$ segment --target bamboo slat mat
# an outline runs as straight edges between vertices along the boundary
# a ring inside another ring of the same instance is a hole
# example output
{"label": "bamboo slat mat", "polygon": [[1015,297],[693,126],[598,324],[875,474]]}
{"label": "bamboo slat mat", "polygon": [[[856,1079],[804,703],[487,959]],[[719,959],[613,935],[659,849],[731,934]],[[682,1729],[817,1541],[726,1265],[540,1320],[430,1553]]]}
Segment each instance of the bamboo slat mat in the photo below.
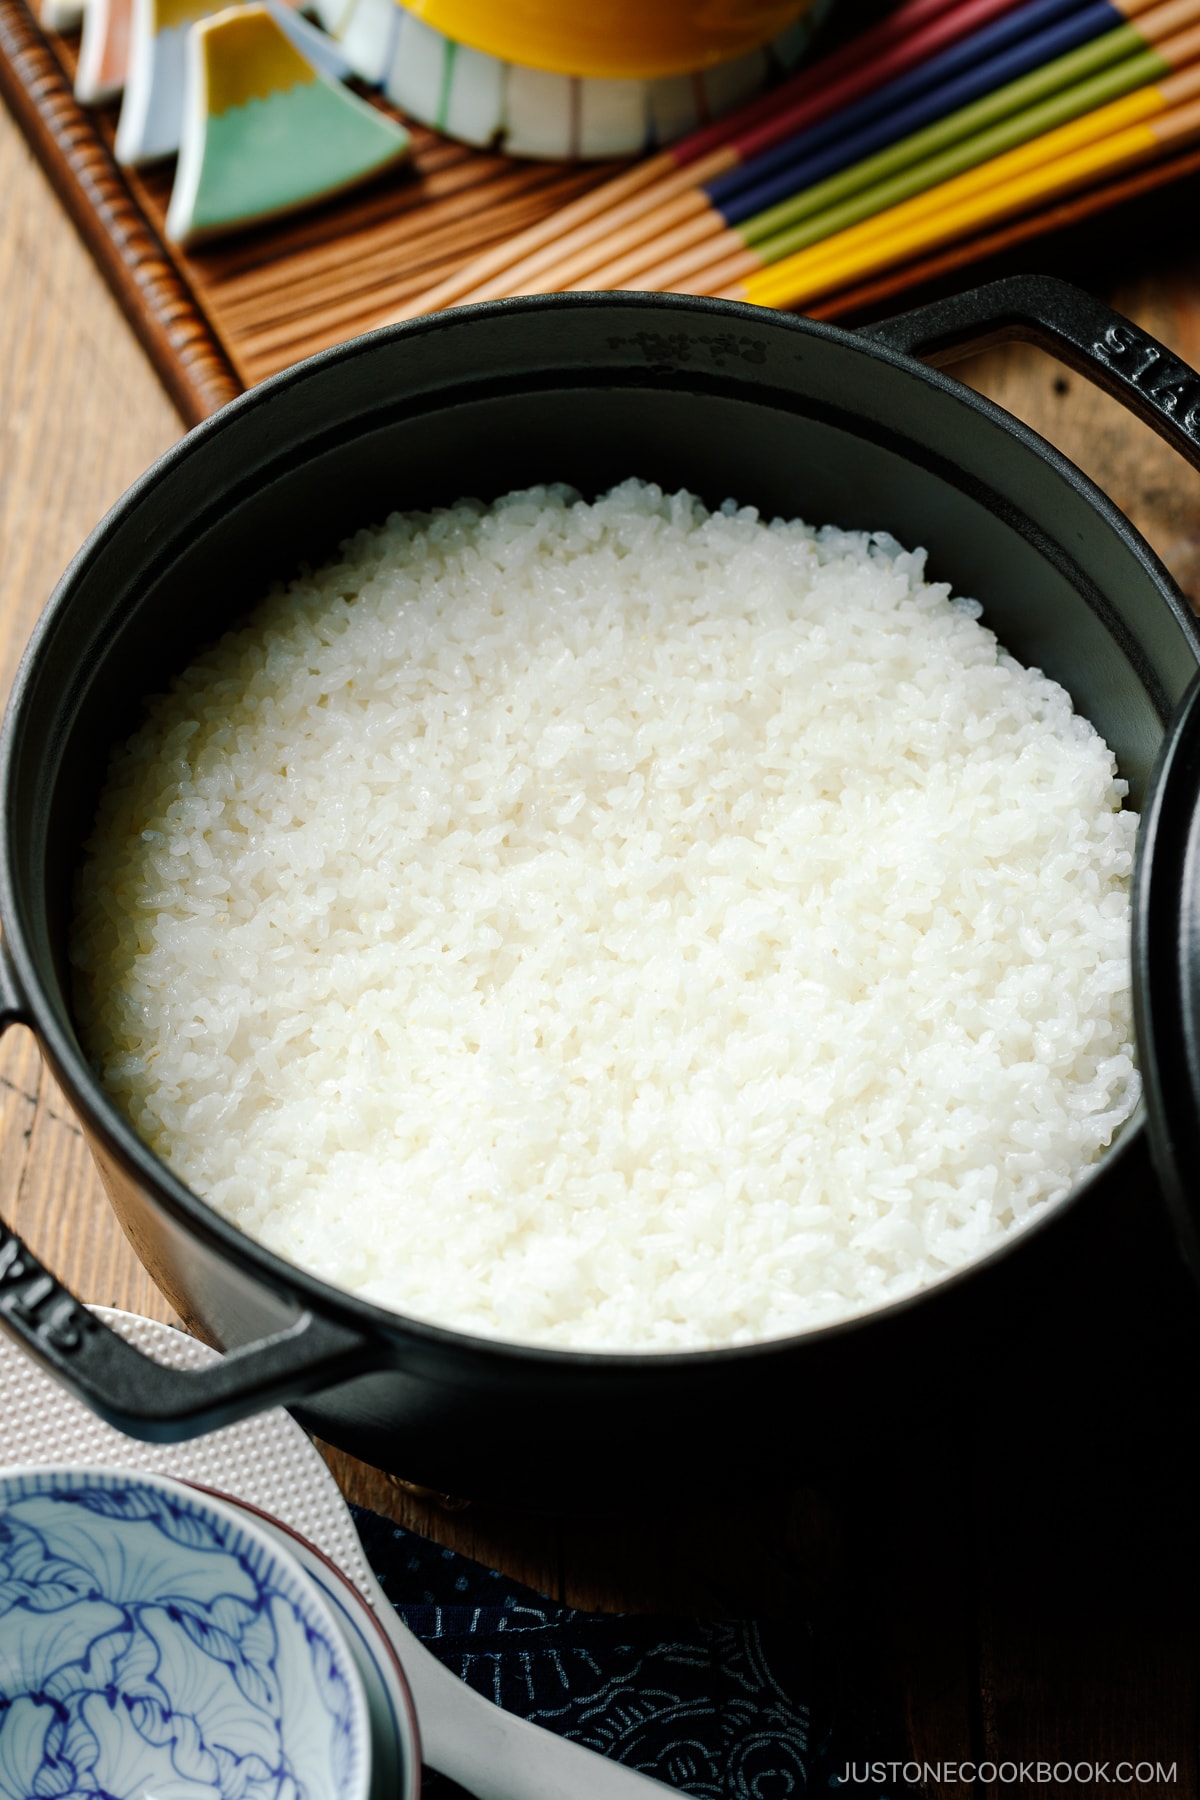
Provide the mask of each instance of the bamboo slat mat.
{"label": "bamboo slat mat", "polygon": [[[168,245],[163,235],[173,165],[140,174],[119,170],[111,155],[117,109],[84,112],[73,98],[75,42],[39,30],[24,0],[0,0],[0,88],[184,418],[194,423],[246,388],[301,359],[385,322],[395,308],[438,283],[471,257],[522,230],[610,176],[615,165],[567,165],[523,161],[467,148],[406,120],[413,135],[413,162],[359,192],[188,256]],[[877,309],[894,296],[990,261],[1038,238],[1058,238],[1065,229],[1114,206],[1136,207],[1142,196],[1170,181],[1200,172],[1198,148],[996,228],[829,298],[809,310],[819,318],[837,318]]]}
{"label": "bamboo slat mat", "polygon": [[609,176],[613,165],[567,165],[527,162],[469,149],[406,120],[413,137],[412,162],[351,195],[188,256],[168,245],[162,235],[174,165],[138,173],[118,169],[111,155],[117,108],[83,111],[72,97],[76,42],[40,31],[23,0],[0,0],[0,87],[185,417],[193,422],[271,373],[381,323],[396,306],[440,280],[472,255],[529,225]]}

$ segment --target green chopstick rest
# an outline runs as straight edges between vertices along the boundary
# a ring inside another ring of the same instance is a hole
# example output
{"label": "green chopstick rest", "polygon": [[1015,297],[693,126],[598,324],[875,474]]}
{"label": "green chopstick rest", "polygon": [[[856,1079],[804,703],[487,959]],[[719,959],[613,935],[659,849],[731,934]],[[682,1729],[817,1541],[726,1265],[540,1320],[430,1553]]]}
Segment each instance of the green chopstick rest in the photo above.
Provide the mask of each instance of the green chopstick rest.
{"label": "green chopstick rest", "polygon": [[166,222],[166,236],[187,249],[231,229],[275,218],[366,181],[407,157],[411,138],[402,127],[313,66],[293,44],[263,4],[246,4],[197,22],[189,35],[183,120],[178,165]]}

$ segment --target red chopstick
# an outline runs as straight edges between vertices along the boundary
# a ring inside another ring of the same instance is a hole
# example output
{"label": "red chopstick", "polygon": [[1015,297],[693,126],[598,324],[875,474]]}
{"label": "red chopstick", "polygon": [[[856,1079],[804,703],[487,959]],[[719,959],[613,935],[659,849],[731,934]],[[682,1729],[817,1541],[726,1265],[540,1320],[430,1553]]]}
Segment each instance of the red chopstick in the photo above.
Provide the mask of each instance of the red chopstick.
{"label": "red chopstick", "polygon": [[734,148],[743,162],[898,75],[1016,6],[1021,0],[910,0],[878,25],[805,68],[789,80],[669,147],[667,152],[680,168],[717,149]]}

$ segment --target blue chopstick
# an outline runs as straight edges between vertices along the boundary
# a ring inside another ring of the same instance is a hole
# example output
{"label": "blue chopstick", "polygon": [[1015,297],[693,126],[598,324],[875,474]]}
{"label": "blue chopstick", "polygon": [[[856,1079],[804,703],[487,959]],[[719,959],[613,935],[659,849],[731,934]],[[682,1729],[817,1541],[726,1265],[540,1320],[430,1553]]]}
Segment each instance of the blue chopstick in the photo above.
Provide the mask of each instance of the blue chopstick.
{"label": "blue chopstick", "polygon": [[[1068,38],[1058,50],[1038,52],[1045,60],[1108,29],[1129,22],[1110,0],[1093,0],[1081,6],[1081,0],[1029,0],[1027,4],[1014,9],[931,60],[736,169],[705,184],[705,192],[730,225],[776,202],[759,200],[747,209],[740,201],[741,193],[759,189],[769,176],[787,169],[788,185],[775,198],[785,198],[818,177],[807,176],[798,181],[791,175],[794,166],[819,150],[852,137],[855,147],[846,162],[872,152],[859,149],[853,135],[859,128],[873,125],[890,128],[901,107],[907,120],[919,95],[930,109],[912,123],[872,144],[876,149],[968,102],[957,98],[948,107],[942,103],[943,88],[965,72],[991,66],[989,60],[1036,34],[1040,38],[1046,27],[1079,13],[1081,35]],[[1001,83],[988,77],[983,86],[972,89],[971,98]],[[1016,79],[1014,73],[1000,79]]]}

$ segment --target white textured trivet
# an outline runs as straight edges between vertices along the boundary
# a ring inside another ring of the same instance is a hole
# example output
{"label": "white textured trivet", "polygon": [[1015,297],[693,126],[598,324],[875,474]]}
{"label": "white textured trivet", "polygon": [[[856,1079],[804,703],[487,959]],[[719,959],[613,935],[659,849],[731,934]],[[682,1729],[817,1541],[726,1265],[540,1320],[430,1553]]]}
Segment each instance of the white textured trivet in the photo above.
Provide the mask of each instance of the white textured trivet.
{"label": "white textured trivet", "polygon": [[[129,1437],[98,1419],[4,1334],[0,1332],[0,1466],[31,1464],[106,1465],[140,1470],[198,1482],[254,1504],[292,1527],[326,1554],[374,1607],[379,1595],[344,1500],[327,1467],[301,1428],[279,1407],[185,1443],[148,1444]],[[94,1314],[158,1363],[176,1367],[198,1366],[216,1359],[219,1353],[175,1328],[134,1314],[95,1305]]]}
{"label": "white textured trivet", "polygon": [[[316,1450],[298,1425],[280,1408],[180,1445],[150,1445],[130,1438],[101,1422],[0,1332],[0,1465],[62,1463],[118,1466],[189,1479],[250,1502],[289,1525],[325,1553],[367,1598],[396,1650],[416,1706],[424,1760],[481,1800],[651,1800],[674,1790],[492,1704],[438,1662],[400,1620],[369,1569],[343,1498]],[[178,1330],[136,1315],[97,1306],[90,1310],[143,1352],[170,1366],[198,1366],[219,1354]]]}

